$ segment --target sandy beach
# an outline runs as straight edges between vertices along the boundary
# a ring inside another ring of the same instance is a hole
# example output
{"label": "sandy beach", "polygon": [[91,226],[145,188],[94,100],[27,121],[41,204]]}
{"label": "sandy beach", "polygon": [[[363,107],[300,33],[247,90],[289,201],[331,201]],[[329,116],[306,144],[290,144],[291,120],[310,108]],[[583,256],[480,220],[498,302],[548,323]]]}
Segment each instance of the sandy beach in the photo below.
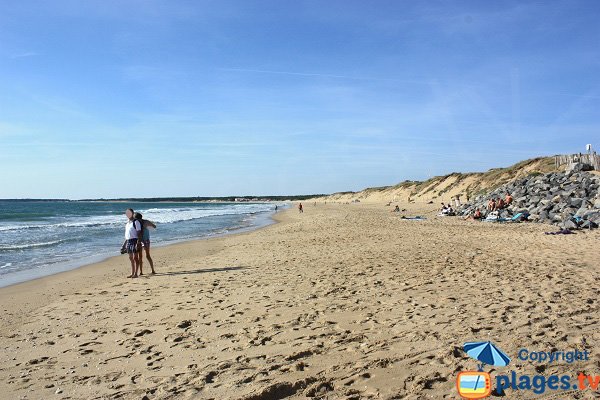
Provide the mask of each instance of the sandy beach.
{"label": "sandy beach", "polygon": [[[26,283],[0,289],[0,399],[243,399],[248,400],[294,398],[347,399],[456,399],[455,378],[459,371],[476,369],[477,364],[462,351],[463,342],[492,340],[513,358],[510,369],[520,374],[576,375],[581,371],[600,375],[600,342],[599,231],[560,236],[543,235],[557,227],[540,224],[494,224],[435,217],[434,205],[402,205],[406,215],[426,215],[427,221],[402,220],[382,204],[306,204],[303,215],[292,209],[277,214],[278,223],[251,232],[157,248],[153,253],[158,274],[128,281],[128,262],[125,256]],[[517,352],[523,348],[541,351],[587,349],[592,357],[584,362],[541,364],[517,360]],[[508,398],[531,398],[531,392],[509,392]],[[590,389],[580,393],[567,398],[596,398]]]}

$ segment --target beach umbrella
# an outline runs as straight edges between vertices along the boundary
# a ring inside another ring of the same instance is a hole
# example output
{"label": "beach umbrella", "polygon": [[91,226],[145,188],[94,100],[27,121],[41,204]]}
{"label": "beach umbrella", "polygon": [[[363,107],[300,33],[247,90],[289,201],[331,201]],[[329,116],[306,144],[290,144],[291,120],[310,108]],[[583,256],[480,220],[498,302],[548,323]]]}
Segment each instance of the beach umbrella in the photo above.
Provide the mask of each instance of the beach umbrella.
{"label": "beach umbrella", "polygon": [[[510,358],[492,343],[489,341],[484,342],[466,342],[463,347],[466,353],[472,358],[481,362],[478,370],[483,371],[483,365],[487,364],[495,366],[506,366],[510,363]],[[474,387],[476,388],[481,377],[478,375]]]}
{"label": "beach umbrella", "polygon": [[490,341],[484,342],[469,342],[465,343],[463,348],[468,355],[484,364],[496,366],[506,366],[510,363],[510,358]]}

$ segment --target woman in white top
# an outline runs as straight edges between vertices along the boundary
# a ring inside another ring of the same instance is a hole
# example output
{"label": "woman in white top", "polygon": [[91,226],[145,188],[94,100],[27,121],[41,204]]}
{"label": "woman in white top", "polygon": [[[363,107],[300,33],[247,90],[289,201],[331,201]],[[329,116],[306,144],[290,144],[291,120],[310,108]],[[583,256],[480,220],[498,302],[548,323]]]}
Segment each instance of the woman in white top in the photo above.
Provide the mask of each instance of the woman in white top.
{"label": "woman in white top", "polygon": [[134,219],[134,209],[128,208],[125,213],[128,219],[128,221],[125,227],[125,240],[123,244],[121,252],[123,253],[127,252],[128,253],[131,265],[131,275],[127,278],[137,278],[137,271],[139,267],[141,255],[142,224],[137,220]]}

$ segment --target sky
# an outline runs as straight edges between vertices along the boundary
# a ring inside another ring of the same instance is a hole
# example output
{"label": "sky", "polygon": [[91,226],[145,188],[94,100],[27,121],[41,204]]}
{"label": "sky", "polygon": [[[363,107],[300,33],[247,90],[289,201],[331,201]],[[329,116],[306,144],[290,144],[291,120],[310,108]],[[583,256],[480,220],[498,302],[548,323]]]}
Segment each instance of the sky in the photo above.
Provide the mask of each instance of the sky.
{"label": "sky", "polygon": [[584,151],[587,143],[600,146],[600,1],[354,1],[350,0],[130,1],[0,0],[0,198],[92,198],[182,196],[270,195],[328,193],[395,184],[407,179],[419,180],[456,171],[469,172],[510,165],[526,158]]}

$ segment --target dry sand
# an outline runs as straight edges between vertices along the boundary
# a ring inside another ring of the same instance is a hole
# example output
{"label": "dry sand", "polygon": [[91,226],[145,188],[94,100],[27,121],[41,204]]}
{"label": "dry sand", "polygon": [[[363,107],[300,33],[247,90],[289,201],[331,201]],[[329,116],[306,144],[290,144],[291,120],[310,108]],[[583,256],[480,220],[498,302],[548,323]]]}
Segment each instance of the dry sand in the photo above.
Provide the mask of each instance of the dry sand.
{"label": "dry sand", "polygon": [[[555,227],[533,224],[490,224],[434,217],[433,206],[409,205],[409,214],[427,214],[427,221],[404,221],[381,205],[306,205],[303,215],[292,209],[277,215],[281,222],[253,232],[155,249],[157,275],[127,281],[128,263],[125,256],[50,277],[1,289],[0,350],[0,398],[7,399],[270,399],[311,397],[325,399],[456,399],[455,378],[458,371],[476,369],[476,364],[460,348],[465,341],[492,340],[514,359],[508,370],[523,374],[577,374],[580,370],[600,375],[599,232],[549,237],[542,233]],[[544,351],[578,349],[591,351],[590,361],[539,365],[515,359],[519,348]],[[533,398],[532,392],[509,393],[508,398]],[[562,394],[554,398],[576,398],[574,394]],[[594,398],[589,390],[581,398]]]}

